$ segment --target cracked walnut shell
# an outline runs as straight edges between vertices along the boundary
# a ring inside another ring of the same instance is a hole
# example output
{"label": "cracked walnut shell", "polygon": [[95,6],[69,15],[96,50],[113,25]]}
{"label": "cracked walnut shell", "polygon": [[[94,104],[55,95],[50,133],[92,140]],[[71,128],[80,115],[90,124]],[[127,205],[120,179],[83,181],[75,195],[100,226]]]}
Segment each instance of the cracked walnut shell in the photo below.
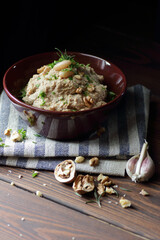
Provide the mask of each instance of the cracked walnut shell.
{"label": "cracked walnut shell", "polygon": [[73,184],[73,190],[79,194],[83,194],[93,191],[95,186],[94,181],[94,180],[93,176],[87,175],[83,176],[85,175],[78,175]]}
{"label": "cracked walnut shell", "polygon": [[70,160],[66,160],[58,164],[55,169],[54,174],[57,181],[64,183],[70,183],[74,181],[76,173],[75,168],[75,164],[72,160],[68,159]]}

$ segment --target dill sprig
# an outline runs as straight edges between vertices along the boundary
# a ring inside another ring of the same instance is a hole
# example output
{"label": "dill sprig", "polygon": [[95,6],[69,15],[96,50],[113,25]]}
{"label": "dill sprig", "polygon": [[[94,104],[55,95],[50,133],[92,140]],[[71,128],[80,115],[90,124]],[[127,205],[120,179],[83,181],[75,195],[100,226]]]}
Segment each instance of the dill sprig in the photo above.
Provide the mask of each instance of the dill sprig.
{"label": "dill sprig", "polygon": [[[57,50],[57,54],[59,57],[59,59],[57,60],[53,60],[55,61],[47,65],[52,68],[58,63],[65,60],[69,60],[71,61],[71,65],[67,68],[66,68],[61,71],[71,71],[75,72],[76,75],[76,71],[75,69],[79,68],[81,65],[81,67],[85,66],[84,64],[81,64],[76,61],[75,61],[74,57],[75,59],[75,55],[68,55],[67,51],[66,50],[65,48],[64,54],[60,49],[56,48],[54,49]],[[88,64],[86,65],[87,67],[91,64]]]}

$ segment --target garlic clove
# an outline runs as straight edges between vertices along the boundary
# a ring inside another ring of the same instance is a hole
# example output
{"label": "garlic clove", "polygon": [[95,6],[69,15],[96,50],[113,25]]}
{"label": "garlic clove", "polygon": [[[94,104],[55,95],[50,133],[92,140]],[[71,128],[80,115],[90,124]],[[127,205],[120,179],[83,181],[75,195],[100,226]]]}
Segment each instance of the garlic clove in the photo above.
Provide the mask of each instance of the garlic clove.
{"label": "garlic clove", "polygon": [[155,171],[155,167],[154,163],[152,159],[148,153],[147,148],[148,150],[148,144],[146,140],[145,143],[144,143],[141,151],[140,154],[134,156],[127,161],[126,167],[126,171],[128,175],[132,180],[132,181],[136,182],[140,182],[147,181],[152,177]]}
{"label": "garlic clove", "polygon": [[132,157],[127,161],[126,168],[127,175],[128,175],[131,179],[134,172],[135,174],[137,162],[139,158],[139,154],[137,155],[136,155]]}
{"label": "garlic clove", "polygon": [[144,178],[144,181],[148,181],[154,174],[155,170],[155,166],[153,161],[149,154],[148,153],[147,151],[147,156],[143,161],[141,166],[139,178],[141,181],[141,179],[143,180]]}

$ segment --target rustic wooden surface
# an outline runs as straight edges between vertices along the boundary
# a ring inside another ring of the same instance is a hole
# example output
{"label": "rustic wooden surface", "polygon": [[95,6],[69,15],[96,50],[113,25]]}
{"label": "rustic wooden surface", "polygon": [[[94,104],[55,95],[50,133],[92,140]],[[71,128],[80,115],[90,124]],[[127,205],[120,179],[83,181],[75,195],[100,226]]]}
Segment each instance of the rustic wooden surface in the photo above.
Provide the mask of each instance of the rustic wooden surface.
{"label": "rustic wooden surface", "polygon": [[[0,239],[4,240],[21,239],[61,239],[65,240],[72,239],[78,240],[85,239],[128,239],[160,239],[160,156],[160,79],[160,47],[156,44],[149,45],[140,42],[136,46],[136,51],[131,40],[125,47],[125,52],[124,56],[116,54],[108,57],[126,73],[129,86],[137,83],[141,83],[152,90],[150,109],[150,114],[148,132],[149,151],[156,164],[156,175],[147,183],[134,183],[127,177],[124,178],[110,177],[118,186],[117,190],[120,196],[106,196],[102,198],[101,204],[101,208],[95,203],[86,204],[87,199],[92,199],[92,196],[79,197],[72,191],[72,185],[61,184],[55,180],[53,172],[45,171],[39,171],[39,175],[35,178],[32,178],[32,170],[0,166]],[[119,204],[119,198],[125,194],[132,203],[132,207],[124,210]],[[144,188],[150,195],[145,197],[138,193]],[[41,198],[34,195],[37,190],[41,191],[43,195]],[[9,185],[12,181],[16,184],[13,186]],[[121,187],[131,190],[129,191],[122,190]],[[22,174],[22,178],[18,177]]]}

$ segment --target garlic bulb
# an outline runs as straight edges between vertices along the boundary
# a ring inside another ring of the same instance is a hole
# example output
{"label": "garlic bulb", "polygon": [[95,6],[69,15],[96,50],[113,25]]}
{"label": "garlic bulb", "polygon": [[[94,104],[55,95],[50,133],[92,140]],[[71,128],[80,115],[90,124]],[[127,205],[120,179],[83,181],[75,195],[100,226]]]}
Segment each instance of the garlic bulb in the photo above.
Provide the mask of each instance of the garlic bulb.
{"label": "garlic bulb", "polygon": [[146,140],[142,147],[140,154],[134,156],[127,161],[126,167],[126,171],[128,175],[132,180],[132,181],[136,182],[140,182],[147,181],[152,177],[155,171],[155,166],[153,161],[148,153],[147,148],[148,150],[148,144]]}

